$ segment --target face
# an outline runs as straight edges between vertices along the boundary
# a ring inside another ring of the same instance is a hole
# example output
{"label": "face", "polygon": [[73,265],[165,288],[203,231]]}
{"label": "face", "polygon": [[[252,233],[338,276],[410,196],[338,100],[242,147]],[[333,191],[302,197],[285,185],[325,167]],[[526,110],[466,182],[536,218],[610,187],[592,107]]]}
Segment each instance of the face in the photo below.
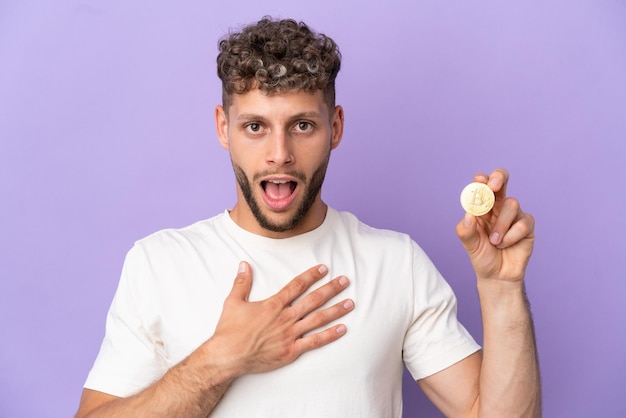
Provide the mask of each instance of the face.
{"label": "face", "polygon": [[321,224],[325,216],[326,206],[321,199],[320,192],[331,152],[340,142],[343,130],[343,110],[338,106],[330,112],[320,90],[314,93],[294,92],[276,95],[264,95],[257,89],[244,94],[235,95],[227,112],[219,105],[216,110],[216,121],[218,136],[223,147],[229,150],[237,182],[237,202],[231,213],[232,219],[242,227],[252,232],[271,237],[288,237],[312,230]]}

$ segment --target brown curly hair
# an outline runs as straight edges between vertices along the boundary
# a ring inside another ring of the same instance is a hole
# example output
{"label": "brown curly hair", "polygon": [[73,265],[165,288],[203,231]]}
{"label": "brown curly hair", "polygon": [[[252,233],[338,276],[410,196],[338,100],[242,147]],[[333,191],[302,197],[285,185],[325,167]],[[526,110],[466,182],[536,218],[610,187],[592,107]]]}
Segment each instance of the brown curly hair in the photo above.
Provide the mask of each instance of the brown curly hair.
{"label": "brown curly hair", "polygon": [[232,94],[243,94],[258,87],[264,94],[274,94],[295,91],[313,92],[321,89],[330,111],[335,107],[335,79],[340,69],[341,55],[337,45],[331,38],[313,31],[303,22],[299,23],[291,19],[275,20],[270,17],[265,17],[256,23],[245,27],[238,32],[231,32],[219,42],[219,53],[217,59],[217,73],[222,82],[222,99],[225,109],[232,103]]}

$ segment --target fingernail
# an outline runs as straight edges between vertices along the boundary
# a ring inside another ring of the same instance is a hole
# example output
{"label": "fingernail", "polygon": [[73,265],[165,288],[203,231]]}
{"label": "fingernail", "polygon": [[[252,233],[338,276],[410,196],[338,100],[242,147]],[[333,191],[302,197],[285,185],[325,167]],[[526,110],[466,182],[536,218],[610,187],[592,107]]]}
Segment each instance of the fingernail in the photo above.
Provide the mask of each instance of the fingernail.
{"label": "fingernail", "polygon": [[350,300],[347,300],[343,305],[344,309],[348,310],[353,308],[354,307],[354,303]]}
{"label": "fingernail", "polygon": [[499,185],[499,179],[495,178],[493,178],[489,180],[488,184],[493,187],[495,187]]}
{"label": "fingernail", "polygon": [[496,245],[499,243],[499,239],[500,237],[499,233],[495,232],[490,236],[490,240],[491,244]]}
{"label": "fingernail", "polygon": [[242,261],[242,262],[239,263],[238,273],[243,273],[247,271],[247,263]]}
{"label": "fingernail", "polygon": [[345,276],[341,276],[339,279],[339,284],[343,287],[347,286],[348,282],[348,280]]}
{"label": "fingernail", "polygon": [[328,272],[328,268],[324,265],[320,265],[318,269],[318,272],[323,275],[327,273]]}
{"label": "fingernail", "polygon": [[465,227],[470,227],[471,223],[471,215],[469,213],[465,213],[465,215],[463,221]]}
{"label": "fingernail", "polygon": [[347,330],[345,326],[343,325],[341,325],[336,328],[336,332],[339,334],[345,334]]}

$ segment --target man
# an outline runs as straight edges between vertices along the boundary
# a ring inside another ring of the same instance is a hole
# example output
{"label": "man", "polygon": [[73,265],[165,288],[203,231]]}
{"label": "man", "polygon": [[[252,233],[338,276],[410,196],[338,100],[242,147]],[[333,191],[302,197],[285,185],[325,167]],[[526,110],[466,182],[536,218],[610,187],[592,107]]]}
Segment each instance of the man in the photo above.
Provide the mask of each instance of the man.
{"label": "man", "polygon": [[[99,356],[87,380],[77,416],[288,417],[401,417],[401,377],[405,364],[430,399],[446,416],[538,416],[540,412],[539,377],[532,325],[523,286],[524,272],[532,251],[534,222],[506,192],[508,173],[502,169],[473,179],[486,184],[497,194],[494,210],[479,218],[467,214],[456,229],[475,269],[484,323],[484,352],[457,321],[454,294],[419,247],[407,235],[367,227],[349,213],[339,213],[323,203],[320,192],[331,151],[340,144],[344,125],[343,109],[335,104],[334,84],[341,62],[336,44],[329,38],[291,20],[274,20],[266,18],[221,41],[217,72],[223,84],[223,105],[216,108],[215,118],[220,144],[229,151],[237,182],[237,202],[231,210],[183,229],[162,231],[137,242],[127,256],[119,287],[108,315],[106,334]],[[228,279],[237,270],[234,285]]]}

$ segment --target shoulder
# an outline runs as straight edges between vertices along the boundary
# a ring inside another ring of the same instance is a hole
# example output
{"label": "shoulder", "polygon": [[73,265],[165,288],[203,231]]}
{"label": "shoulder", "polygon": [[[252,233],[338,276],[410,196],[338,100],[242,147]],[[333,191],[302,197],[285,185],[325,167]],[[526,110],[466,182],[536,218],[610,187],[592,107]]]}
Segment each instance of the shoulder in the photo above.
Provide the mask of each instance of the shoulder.
{"label": "shoulder", "polygon": [[[122,277],[137,295],[146,293],[155,286],[161,286],[168,289],[176,283],[182,283],[187,280],[193,280],[199,275],[206,274],[207,264],[215,252],[215,248],[220,248],[220,215],[180,228],[169,228],[158,231],[136,241],[127,253],[124,261]],[[171,280],[173,276],[177,280]]]}
{"label": "shoulder", "polygon": [[201,220],[187,226],[178,228],[166,228],[153,233],[140,239],[135,242],[135,247],[154,250],[163,249],[170,250],[174,250],[178,247],[182,247],[192,245],[197,245],[202,242],[219,233],[222,224],[224,213],[222,213],[207,219]]}
{"label": "shoulder", "polygon": [[219,237],[224,235],[220,230],[224,213],[199,221],[184,227],[163,229],[137,240],[129,250],[126,255],[124,264],[129,268],[136,266],[143,266],[150,269],[162,268],[173,263],[180,266],[185,260],[190,261],[198,257],[214,247],[219,247]]}

